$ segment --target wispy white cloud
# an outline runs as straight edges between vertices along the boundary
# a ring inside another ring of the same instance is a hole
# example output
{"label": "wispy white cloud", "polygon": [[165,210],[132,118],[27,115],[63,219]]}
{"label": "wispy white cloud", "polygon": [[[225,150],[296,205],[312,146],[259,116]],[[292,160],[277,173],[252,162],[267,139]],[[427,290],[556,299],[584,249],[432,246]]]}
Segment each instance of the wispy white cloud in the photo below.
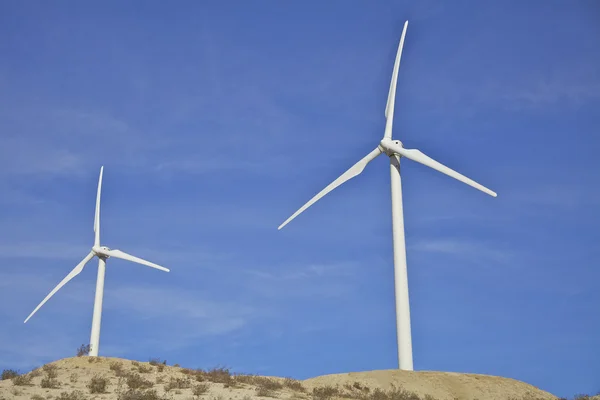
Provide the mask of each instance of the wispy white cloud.
{"label": "wispy white cloud", "polygon": [[5,206],[22,205],[26,205],[30,206],[44,203],[46,201],[42,197],[36,196],[29,193],[25,190],[9,184],[7,182],[0,180],[0,204]]}
{"label": "wispy white cloud", "polygon": [[[121,351],[133,351],[137,348],[150,349],[159,345],[162,350],[171,350],[187,346],[201,339],[231,334],[251,325],[261,318],[267,317],[268,313],[250,304],[240,304],[236,302],[210,299],[211,295],[207,291],[185,289],[166,285],[161,287],[136,284],[119,284],[106,286],[103,314],[123,318],[135,326],[135,334],[113,338],[104,336],[115,351],[121,345]],[[57,282],[42,275],[22,273],[0,273],[0,315],[6,324],[7,332],[14,337],[10,340],[1,340],[7,346],[0,346],[0,354],[18,364],[26,365],[72,355],[75,346],[81,345],[81,328],[87,325],[87,319],[91,316],[94,288],[94,282],[73,281],[54,296],[50,303],[45,305],[28,324],[23,324],[24,317],[32,310],[10,305],[15,301],[32,308]],[[78,328],[74,328],[72,324],[55,323],[65,318],[76,319]],[[42,330],[51,331],[45,338]],[[87,304],[87,309],[82,309],[81,304]],[[86,318],[85,323],[81,322],[80,318]],[[25,329],[28,335],[21,334]],[[87,337],[86,327],[83,334]]]}
{"label": "wispy white cloud", "polygon": [[[17,259],[38,259],[70,261],[73,267],[91,251],[92,242],[77,244],[71,242],[34,241],[30,242],[5,242],[0,245],[0,258]],[[117,244],[110,247],[162,264],[169,265],[170,269],[186,269],[190,263],[214,269],[214,264],[226,262],[228,256],[219,254],[214,251],[203,249],[199,246],[196,250],[168,248],[160,247],[121,246]]]}
{"label": "wispy white cloud", "polygon": [[0,178],[6,179],[12,176],[33,176],[37,175],[52,176],[86,176],[91,167],[96,174],[97,167],[109,160],[111,164],[133,167],[151,164],[154,153],[163,147],[168,137],[151,132],[140,132],[137,127],[108,113],[92,109],[59,108],[51,105],[39,106],[14,106],[0,111],[0,128],[4,132],[3,145],[0,149]]}
{"label": "wispy white cloud", "polygon": [[516,190],[512,198],[518,202],[529,205],[538,206],[546,206],[562,208],[572,208],[582,206],[595,206],[600,205],[600,191],[597,185],[593,185],[585,186],[580,184],[566,183],[549,183],[547,184],[539,184]]}
{"label": "wispy white cloud", "polygon": [[286,266],[284,269],[285,272],[277,271],[279,272],[269,272],[258,270],[244,270],[245,273],[262,279],[276,281],[280,282],[316,279],[328,277],[352,277],[355,273],[356,264],[349,262],[340,262],[342,263],[326,264],[313,264],[301,266]]}
{"label": "wispy white cloud", "polygon": [[29,329],[26,336],[14,329],[3,329],[0,333],[0,353],[2,357],[3,364],[25,372],[48,362],[75,355],[75,350],[81,343],[74,346],[72,337],[64,335],[64,332],[60,332],[45,328],[39,329]]}
{"label": "wispy white cloud", "polygon": [[280,265],[266,269],[255,269],[243,270],[247,283],[248,288],[262,297],[277,298],[281,300],[294,298],[317,299],[339,299],[351,294],[359,273],[355,262],[334,262],[329,264],[289,265]]}
{"label": "wispy white cloud", "polygon": [[67,244],[60,242],[39,242],[35,243],[14,243],[12,244],[4,243],[0,245],[0,258],[34,258],[49,259],[72,260],[75,266],[78,261],[87,255],[91,247],[91,243],[89,248],[84,245]]}
{"label": "wispy white cloud", "polygon": [[[427,106],[427,112],[446,113],[450,112],[468,116],[476,114],[492,107],[501,108],[511,111],[537,111],[559,106],[579,107],[590,102],[600,100],[600,77],[594,69],[584,65],[565,65],[558,69],[539,71],[523,71],[517,75],[496,75],[493,80],[488,76],[473,76],[466,80],[460,73],[433,74],[426,79],[413,82],[409,87],[413,99]],[[478,48],[474,47],[464,51],[463,57],[473,58]]]}
{"label": "wispy white cloud", "polygon": [[426,253],[436,253],[450,255],[463,258],[467,258],[475,261],[498,262],[503,262],[511,260],[513,256],[512,250],[501,249],[496,245],[464,239],[448,239],[428,239],[420,240],[413,244],[408,246],[408,250]]}

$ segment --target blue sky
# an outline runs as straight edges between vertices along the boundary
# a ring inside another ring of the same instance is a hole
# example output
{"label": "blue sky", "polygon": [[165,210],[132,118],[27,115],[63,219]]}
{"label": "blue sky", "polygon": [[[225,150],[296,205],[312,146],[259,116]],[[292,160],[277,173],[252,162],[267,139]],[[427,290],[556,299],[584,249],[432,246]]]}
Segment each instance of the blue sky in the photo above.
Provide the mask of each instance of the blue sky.
{"label": "blue sky", "polygon": [[409,20],[397,91],[394,136],[498,192],[495,199],[416,163],[403,161],[403,185],[415,369],[482,373],[517,378],[562,396],[600,390],[599,264],[600,170],[598,161],[600,116],[600,5],[594,1],[380,2],[179,2],[175,5],[162,2],[1,2],[0,16],[0,368],[26,369],[70,355],[89,338],[97,261],[91,263],[24,325],[24,318],[91,248],[96,184],[100,165],[105,165],[102,211],[102,243],[170,267],[169,274],[114,259],[108,261],[100,354],[144,360],[155,356],[190,367],[230,366],[235,371],[304,378],[330,373],[397,367],[391,236],[389,166],[384,156],[377,159],[361,175],[328,195],[282,230],[276,227],[313,195],[374,148],[383,135],[385,103],[395,52],[404,21]]}

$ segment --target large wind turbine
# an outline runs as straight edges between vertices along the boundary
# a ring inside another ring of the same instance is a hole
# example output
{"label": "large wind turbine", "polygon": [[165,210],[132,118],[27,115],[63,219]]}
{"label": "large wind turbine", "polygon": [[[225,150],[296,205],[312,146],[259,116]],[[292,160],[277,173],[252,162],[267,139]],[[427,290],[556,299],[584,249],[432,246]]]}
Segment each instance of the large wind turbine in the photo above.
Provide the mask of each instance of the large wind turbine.
{"label": "large wind turbine", "polygon": [[25,323],[62,287],[81,272],[86,264],[95,256],[98,257],[99,262],[97,278],[90,343],[89,356],[98,356],[100,331],[102,308],[104,283],[106,260],[111,257],[119,258],[168,272],[168,269],[156,264],[131,255],[119,250],[113,249],[100,245],[100,202],[103,171],[103,167],[101,167],[97,192],[94,226],[95,237],[94,244],[89,254],[59,283],[33,311],[24,322]]}
{"label": "large wind turbine", "polygon": [[378,146],[306,203],[282,224],[277,229],[282,228],[298,215],[318,200],[334,189],[362,172],[368,163],[380,155],[385,153],[390,159],[393,245],[395,285],[396,315],[399,369],[404,370],[413,370],[412,344],[411,333],[409,299],[407,276],[402,197],[400,170],[400,158],[404,157],[434,169],[495,197],[496,193],[455,171],[432,159],[418,150],[404,148],[402,142],[392,139],[392,130],[397,78],[408,21],[405,21],[395,61],[385,112],[386,122],[384,135]]}

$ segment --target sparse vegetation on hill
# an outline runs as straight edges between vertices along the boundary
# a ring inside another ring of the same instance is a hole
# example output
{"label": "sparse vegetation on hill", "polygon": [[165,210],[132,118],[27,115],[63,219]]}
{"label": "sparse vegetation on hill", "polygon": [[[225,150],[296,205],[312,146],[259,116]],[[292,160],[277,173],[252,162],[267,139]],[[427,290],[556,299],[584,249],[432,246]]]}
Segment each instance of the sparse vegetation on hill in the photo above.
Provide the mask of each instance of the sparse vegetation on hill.
{"label": "sparse vegetation on hill", "polygon": [[[519,381],[482,375],[438,373],[434,372],[378,371],[323,376],[302,381],[289,378],[267,377],[257,375],[233,373],[227,368],[219,367],[205,370],[168,366],[165,360],[153,358],[148,362],[143,362],[101,357],[84,357],[78,356],[45,365],[26,374],[22,374],[15,370],[3,370],[0,385],[0,400],[217,400],[435,400],[549,400],[557,397]],[[573,400],[600,400],[598,397],[579,395]]]}
{"label": "sparse vegetation on hill", "polygon": [[82,344],[77,350],[77,351],[76,355],[79,357],[86,356],[89,354],[90,350],[90,345],[84,345]]}
{"label": "sparse vegetation on hill", "polygon": [[5,380],[12,379],[20,375],[18,371],[10,369],[4,369],[1,375],[1,380]]}

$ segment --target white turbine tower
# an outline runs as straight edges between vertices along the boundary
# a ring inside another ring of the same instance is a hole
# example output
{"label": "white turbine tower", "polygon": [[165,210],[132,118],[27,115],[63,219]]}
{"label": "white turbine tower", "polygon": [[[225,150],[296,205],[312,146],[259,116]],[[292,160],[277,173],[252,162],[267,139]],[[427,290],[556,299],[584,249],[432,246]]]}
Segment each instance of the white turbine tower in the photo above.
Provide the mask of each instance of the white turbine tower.
{"label": "white turbine tower", "polygon": [[305,204],[277,228],[282,228],[298,215],[318,200],[334,189],[362,172],[368,163],[380,155],[385,153],[390,159],[393,245],[395,285],[396,315],[399,369],[404,370],[413,370],[412,344],[411,333],[409,299],[407,276],[402,197],[399,159],[403,157],[418,162],[456,179],[495,197],[496,193],[434,160],[416,149],[405,149],[400,141],[392,139],[392,130],[397,78],[408,21],[406,21],[403,30],[396,57],[385,111],[386,123],[384,135],[378,146]]}
{"label": "white turbine tower", "polygon": [[119,250],[109,248],[104,246],[100,246],[100,203],[103,169],[101,166],[97,194],[94,224],[95,239],[94,244],[90,252],[44,299],[27,318],[24,322],[25,323],[62,287],[81,272],[86,264],[95,256],[98,257],[99,262],[97,278],[90,343],[89,356],[98,356],[100,331],[102,308],[106,260],[111,257],[119,258],[168,272],[168,269],[156,264],[128,254]]}

